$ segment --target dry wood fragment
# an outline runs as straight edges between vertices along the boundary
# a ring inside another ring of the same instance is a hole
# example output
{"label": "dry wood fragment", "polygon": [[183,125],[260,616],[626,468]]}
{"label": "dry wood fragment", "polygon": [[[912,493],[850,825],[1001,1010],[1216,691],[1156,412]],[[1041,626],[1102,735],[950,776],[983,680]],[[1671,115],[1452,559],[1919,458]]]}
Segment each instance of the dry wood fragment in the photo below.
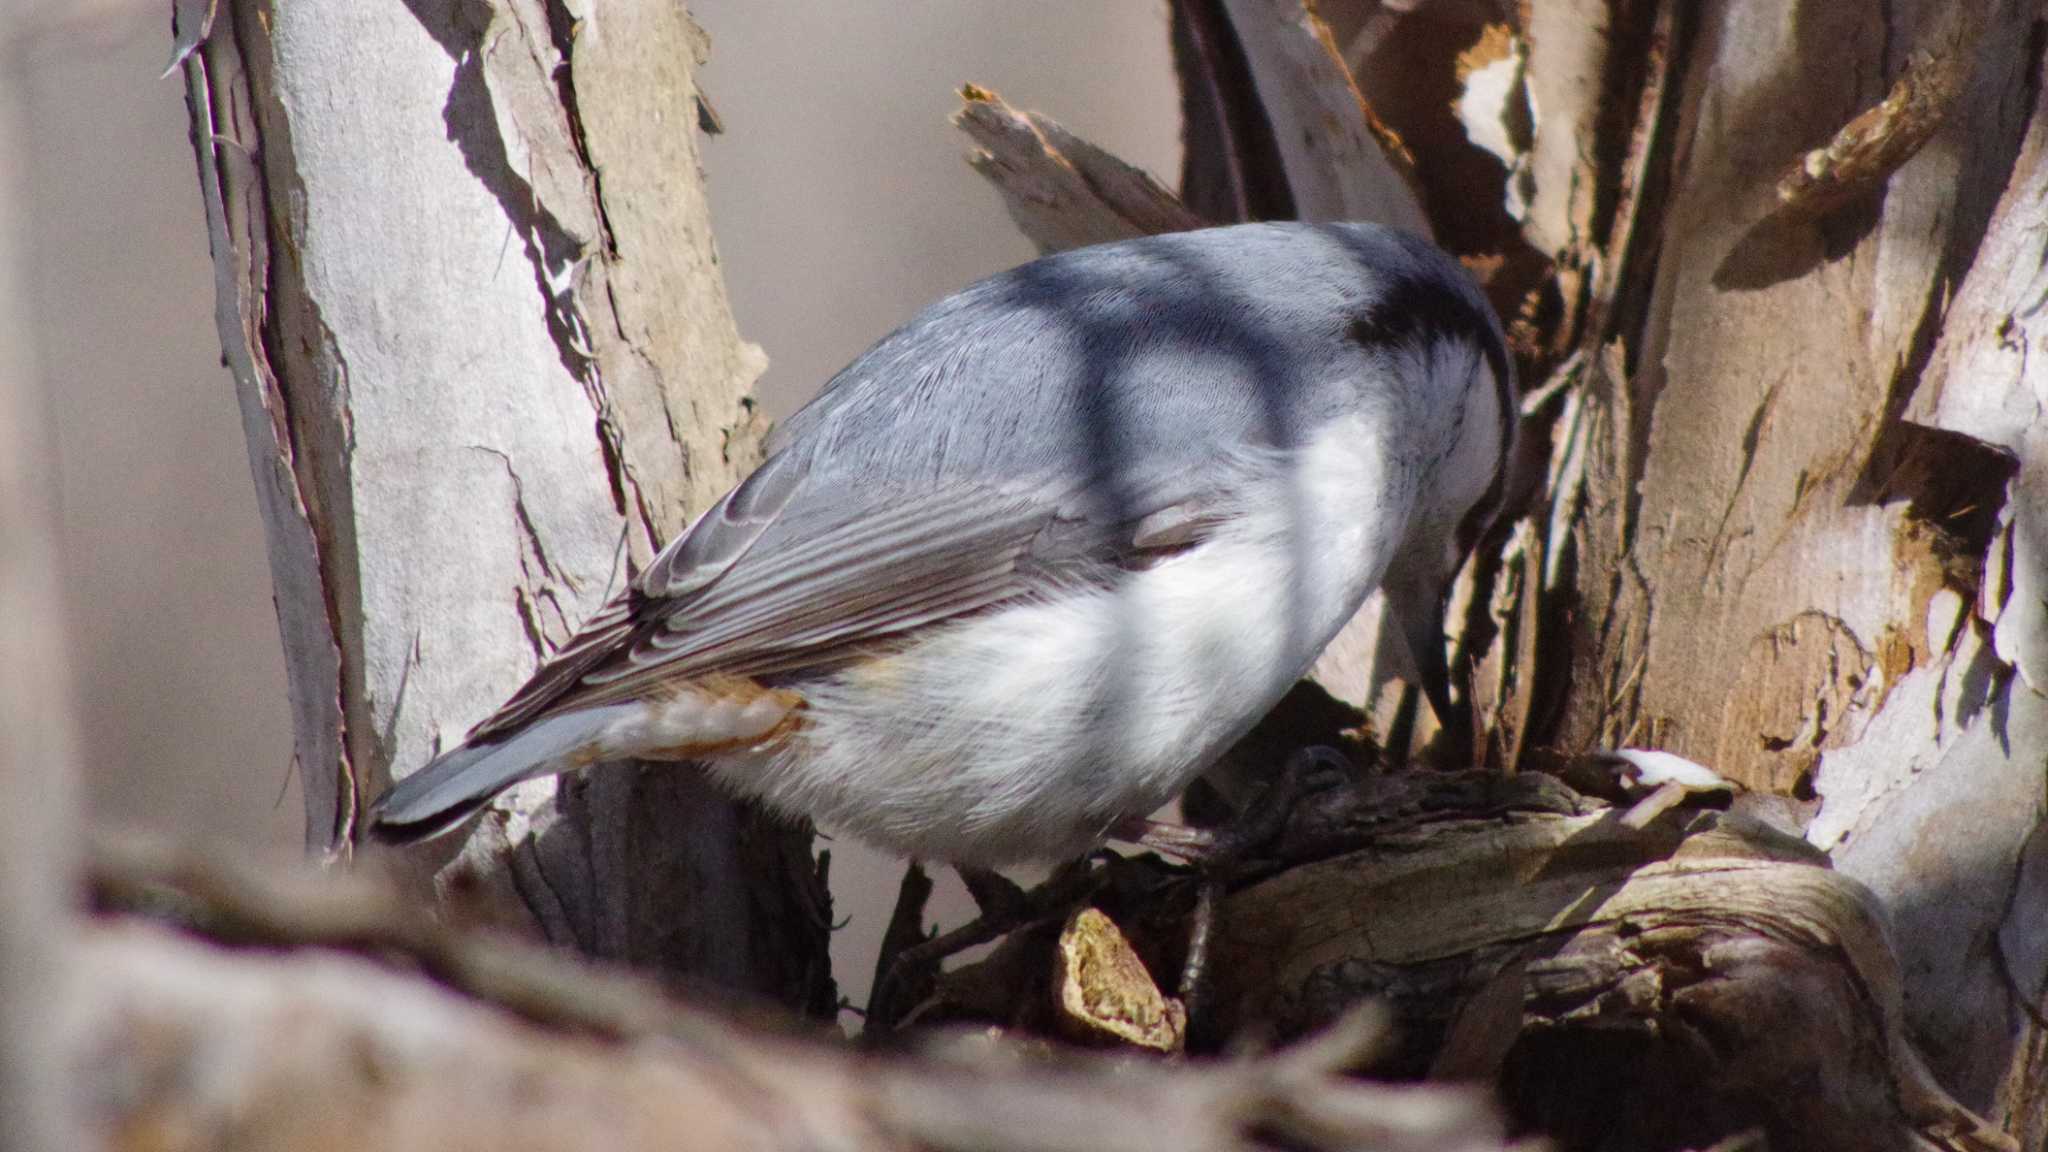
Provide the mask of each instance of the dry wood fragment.
{"label": "dry wood fragment", "polygon": [[[1283,1031],[1316,1027],[1362,996],[1388,997],[1412,1038],[1404,1066],[1426,1068],[1461,1003],[1489,988],[1507,965],[1527,965],[1521,1038],[1506,1057],[1506,1091],[1519,1115],[1572,1143],[1590,1135],[1571,1095],[1586,1088],[1542,1071],[1556,1061],[1610,1054],[1627,1035],[1644,1083],[1688,1084],[1692,1106],[1626,1110],[1651,1147],[1680,1136],[1705,1141],[1760,1123],[1788,1146],[1842,1149],[1906,1145],[1919,1138],[1949,1149],[2004,1149],[2012,1143],[1941,1090],[1906,1038],[1899,976],[1882,909],[1866,889],[1829,869],[1816,849],[1738,814],[1670,807],[1633,828],[1622,811],[1597,807],[1574,812],[1525,775],[1489,784],[1472,776],[1461,804],[1448,781],[1377,782],[1373,793],[1316,798],[1296,819],[1295,838],[1314,826],[1370,831],[1357,851],[1290,868],[1238,892],[1227,902],[1217,964],[1219,999],[1235,1022],[1268,1021]],[[1756,1091],[1761,1068],[1779,1076],[1826,1077],[1826,1093],[1785,1099]]]}
{"label": "dry wood fragment", "polygon": [[1917,50],[1884,99],[1845,124],[1826,145],[1808,152],[1778,180],[1779,216],[1807,221],[1823,216],[1880,185],[1923,146],[1948,117],[1969,78],[1980,36],[1987,26],[1993,0],[1956,0],[1938,7],[1942,20],[1924,48]]}
{"label": "dry wood fragment", "polygon": [[1064,1033],[1083,1042],[1117,1044],[1165,1053],[1178,1051],[1185,1041],[1186,1013],[1179,1001],[1162,994],[1141,959],[1111,919],[1095,908],[1085,907],[1070,916],[1056,943],[1053,984],[1057,1018]]}

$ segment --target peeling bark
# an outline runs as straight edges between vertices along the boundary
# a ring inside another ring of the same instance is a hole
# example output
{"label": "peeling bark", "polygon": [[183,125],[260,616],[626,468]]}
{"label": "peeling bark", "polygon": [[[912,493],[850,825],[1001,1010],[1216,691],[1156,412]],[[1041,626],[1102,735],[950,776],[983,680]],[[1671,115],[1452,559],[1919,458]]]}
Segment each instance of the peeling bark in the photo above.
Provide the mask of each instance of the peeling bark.
{"label": "peeling bark", "polygon": [[[646,2],[591,9],[531,0],[421,0],[366,10],[349,4],[235,5],[187,64],[217,273],[223,343],[235,373],[271,547],[314,850],[348,853],[362,801],[457,738],[504,697],[698,510],[756,462],[758,427],[745,394],[765,359],[736,333],[716,263],[695,144],[694,70],[707,44],[679,5]],[[559,805],[551,781],[526,785],[497,805],[448,862],[446,846],[417,853],[451,916],[533,932],[599,954],[772,995],[803,1011],[830,1011],[825,899],[804,829],[786,828],[723,798],[693,768],[626,766],[569,784]]]}
{"label": "peeling bark", "polygon": [[[1545,740],[1567,751],[1624,743],[1671,748],[1786,803],[1812,840],[1881,897],[1897,923],[1908,1017],[1943,1082],[1968,1104],[2018,1118],[2039,1111],[2038,1082],[2022,1107],[2009,1086],[2038,1044],[2032,1015],[2048,973],[2038,949],[2001,944],[2040,935],[2048,893],[2022,864],[2047,805],[2037,696],[2021,674],[2030,598],[2012,594],[2039,566],[2016,561],[2040,406],[2014,397],[2022,278],[2033,281],[2040,245],[1998,222],[2039,218],[2040,174],[2021,132],[2039,133],[2040,13],[2027,4],[1832,4],[1727,0],[1675,25],[1675,98],[1639,102],[1628,153],[1664,152],[1618,181],[1595,149],[1576,174],[1550,177],[1550,194],[1592,187],[1594,212],[1542,217],[1546,181],[1539,176],[1529,234],[1544,244],[1601,234],[1609,187],[1617,190],[1587,308],[1564,313],[1579,350],[1557,376],[1574,394],[1549,428],[1556,461],[1540,518],[1550,571],[1538,619],[1566,626],[1536,659],[1571,669]],[[1590,81],[1585,60],[1546,65],[1538,3],[1529,66],[1534,105],[1562,77],[1611,93],[1619,80]],[[1813,181],[1788,192],[1777,178],[1793,167]],[[2007,604],[2017,613],[2002,647],[1996,637]],[[1539,113],[1538,151],[1553,114]]]}

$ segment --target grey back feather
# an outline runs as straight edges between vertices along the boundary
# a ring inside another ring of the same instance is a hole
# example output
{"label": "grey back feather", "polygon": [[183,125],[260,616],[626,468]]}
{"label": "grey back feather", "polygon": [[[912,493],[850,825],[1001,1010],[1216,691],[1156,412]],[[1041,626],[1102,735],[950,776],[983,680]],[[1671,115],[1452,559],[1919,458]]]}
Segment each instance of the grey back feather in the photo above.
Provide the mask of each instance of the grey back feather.
{"label": "grey back feather", "polygon": [[1400,344],[1443,334],[1470,340],[1505,379],[1505,350],[1492,311],[1465,271],[1420,237],[1372,224],[1267,223],[1155,236],[1056,254],[988,278],[925,310],[834,377],[816,399],[778,428],[768,447],[809,458],[815,479],[928,484],[947,477],[1006,478],[1056,474],[1146,486],[1154,479],[1243,449],[1294,449],[1327,420],[1351,409],[1361,388],[1389,386],[1384,373],[1362,370]]}
{"label": "grey back feather", "polygon": [[1056,254],[990,278],[932,306],[848,366],[770,438],[770,459],[653,561],[624,603],[604,612],[593,644],[580,636],[472,736],[492,739],[546,712],[627,698],[668,676],[781,674],[825,666],[902,631],[1076,580],[1103,580],[1153,550],[1186,547],[1231,507],[1232,485],[1268,460],[1303,446],[1325,423],[1363,406],[1418,412],[1436,403],[1392,366],[1430,341],[1463,341],[1506,382],[1505,349],[1494,315],[1464,271],[1425,240],[1376,225],[1270,223],[1158,236]]}

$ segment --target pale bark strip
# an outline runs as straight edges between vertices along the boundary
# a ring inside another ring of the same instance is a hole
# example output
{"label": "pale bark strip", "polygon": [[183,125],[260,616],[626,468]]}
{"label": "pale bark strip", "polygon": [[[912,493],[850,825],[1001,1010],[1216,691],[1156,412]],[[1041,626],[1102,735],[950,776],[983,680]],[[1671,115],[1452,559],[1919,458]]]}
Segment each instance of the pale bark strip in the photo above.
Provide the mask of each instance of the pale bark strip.
{"label": "pale bark strip", "polygon": [[208,238],[215,271],[215,322],[225,364],[233,380],[264,529],[284,656],[294,735],[294,766],[302,781],[306,850],[317,856],[341,851],[356,807],[355,782],[348,765],[342,725],[338,627],[323,589],[320,549],[305,502],[283,392],[267,356],[261,329],[269,280],[270,242],[261,173],[256,161],[258,137],[232,22],[218,22],[186,5],[178,10],[178,35]]}
{"label": "pale bark strip", "polygon": [[1903,909],[1906,961],[1922,975],[1916,1020],[1955,1079],[1979,1092],[1996,1090],[2007,1114],[2037,1148],[2048,1138],[2048,1070],[2041,1063],[2042,1009],[2048,1002],[2048,874],[2043,873],[2043,814],[2048,808],[2048,615],[2048,321],[2041,309],[2048,273],[2048,93],[2037,92],[2032,121],[2008,186],[1969,272],[1945,312],[1941,335],[1905,414],[1916,423],[1967,436],[2009,454],[2018,469],[2006,488],[1974,604],[1938,594],[1927,611],[1928,646],[1947,645],[1952,659],[1909,671],[1862,743],[1824,756],[1817,783],[1825,803],[1813,837],[1832,845],[1841,864]]}
{"label": "pale bark strip", "polygon": [[[13,1152],[66,1152],[79,1146],[60,1060],[66,1015],[80,993],[73,971],[78,814],[69,680],[52,535],[50,460],[34,434],[45,427],[23,276],[29,237],[20,169],[0,170],[0,622],[0,846],[0,1143]],[[21,156],[16,85],[0,78],[0,156]],[[0,45],[13,45],[9,19],[0,15]]]}
{"label": "pale bark strip", "polygon": [[[706,44],[680,5],[652,0],[586,9],[531,0],[429,0],[365,5],[329,2],[236,5],[202,56],[214,65],[210,121],[233,124],[237,148],[201,148],[207,171],[227,173],[214,218],[225,342],[243,370],[246,423],[272,538],[303,760],[325,754],[338,786],[308,773],[309,835],[346,845],[363,800],[455,740],[503,699],[687,519],[755,461],[757,432],[745,394],[764,358],[736,334],[716,262],[696,150],[693,69]],[[438,880],[449,913],[549,935],[588,951],[746,987],[815,1011],[832,999],[819,959],[828,921],[804,830],[775,825],[716,793],[694,768],[607,766],[556,812],[552,781],[522,786],[485,816]],[[443,868],[448,847],[414,855],[424,868]]]}
{"label": "pale bark strip", "polygon": [[1564,264],[1567,276],[1576,276],[1588,252],[1600,243],[1593,230],[1595,204],[1600,184],[1597,153],[1600,120],[1608,88],[1608,64],[1614,30],[1611,0],[1538,0],[1528,5],[1528,54],[1524,72],[1528,103],[1536,112],[1529,154],[1529,174],[1534,187],[1523,229],[1532,245]]}
{"label": "pale bark strip", "polygon": [[[1628,565],[1654,596],[1623,607],[1643,645],[1639,700],[1626,724],[1753,786],[1790,792],[1826,748],[1851,743],[1884,694],[1879,648],[1924,634],[1927,601],[1945,578],[1928,534],[1913,531],[1903,492],[1882,492],[1888,476],[1866,477],[1887,429],[1895,372],[1915,361],[1914,344],[1952,268],[1951,240],[1987,212],[2014,125],[1997,114],[2024,72],[2022,25],[1985,38],[1996,46],[1958,122],[1894,178],[1878,215],[1848,252],[1829,260],[1818,228],[1775,252],[1781,266],[1745,269],[1752,286],[1728,288],[1720,260],[1777,201],[1769,157],[1798,153],[1803,138],[1831,134],[1844,109],[1882,91],[1888,66],[1865,33],[1877,15],[1858,6],[1758,3],[1732,2],[1703,13],[1677,152],[1684,163],[1675,180],[1647,329],[1629,340],[1631,417],[1618,499],[1631,504]],[[1577,701],[1566,738],[1585,740],[1604,718],[1605,701]],[[1793,63],[1828,52],[1844,65],[1813,76]],[[1840,574],[1825,588],[1811,582],[1820,573]]]}
{"label": "pale bark strip", "polygon": [[[1286,1148],[1479,1152],[1502,1147],[1498,1124],[1476,1090],[1372,1085],[1340,1075],[1376,1037],[1367,1020],[1264,1060],[1201,1065],[1121,1064],[1069,1053],[1055,1066],[983,1039],[921,1058],[866,1058],[843,1048],[748,1028],[665,1000],[649,985],[591,972],[541,954],[506,950],[479,972],[525,975],[524,1019],[363,959],[315,949],[235,953],[134,920],[101,920],[87,931],[78,974],[99,992],[80,1026],[79,1078],[94,1127],[110,1148],[179,1152],[225,1147],[432,1149],[906,1149],[1057,1152],[1108,1147],[1165,1152]],[[532,1022],[535,1010],[553,1008],[555,1027]]]}

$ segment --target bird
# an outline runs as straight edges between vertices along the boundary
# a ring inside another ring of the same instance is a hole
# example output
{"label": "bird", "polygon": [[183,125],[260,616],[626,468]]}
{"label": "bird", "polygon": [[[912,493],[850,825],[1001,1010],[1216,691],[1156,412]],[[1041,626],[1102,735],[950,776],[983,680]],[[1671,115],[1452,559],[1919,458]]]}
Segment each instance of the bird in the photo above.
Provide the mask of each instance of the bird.
{"label": "bird", "polygon": [[1261,222],[1146,236],[1042,256],[935,302],[845,367],[769,436],[763,463],[695,520],[462,742],[396,782],[367,813],[371,839],[404,844],[453,830],[517,782],[625,760],[699,762],[729,792],[905,856],[981,869],[1076,859],[1140,823],[1203,774],[1286,693],[1375,589],[1383,590],[1433,710],[1450,716],[1443,617],[1448,582],[1499,502],[1519,406],[1500,320],[1463,266],[1422,237],[1373,223]]}

